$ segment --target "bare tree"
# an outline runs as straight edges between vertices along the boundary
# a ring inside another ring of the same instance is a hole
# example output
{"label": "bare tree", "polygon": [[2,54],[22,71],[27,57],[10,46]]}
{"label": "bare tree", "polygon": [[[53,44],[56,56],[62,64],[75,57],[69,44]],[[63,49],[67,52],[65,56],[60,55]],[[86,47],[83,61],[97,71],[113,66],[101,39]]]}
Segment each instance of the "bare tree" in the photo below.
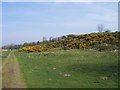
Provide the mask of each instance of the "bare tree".
{"label": "bare tree", "polygon": [[98,27],[97,27],[99,32],[102,32],[104,30],[105,26],[106,25],[100,24],[99,23]]}
{"label": "bare tree", "polygon": [[53,38],[52,35],[50,38],[49,36],[49,41],[51,42]]}
{"label": "bare tree", "polygon": [[41,44],[39,43],[41,42],[37,41],[37,45]]}
{"label": "bare tree", "polygon": [[43,37],[43,42],[47,41],[46,40],[46,37]]}

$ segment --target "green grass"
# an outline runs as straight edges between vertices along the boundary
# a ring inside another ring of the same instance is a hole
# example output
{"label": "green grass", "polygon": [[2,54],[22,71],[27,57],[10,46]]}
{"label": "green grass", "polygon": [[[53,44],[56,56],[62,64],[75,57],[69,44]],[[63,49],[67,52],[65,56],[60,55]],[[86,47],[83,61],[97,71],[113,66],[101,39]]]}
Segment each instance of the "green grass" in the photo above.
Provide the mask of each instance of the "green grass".
{"label": "green grass", "polygon": [[11,51],[2,51],[1,58],[2,56],[2,63],[4,63],[7,57],[10,52]]}
{"label": "green grass", "polygon": [[[113,88],[118,87],[118,78],[117,74],[118,66],[118,56],[117,52],[100,52],[92,50],[70,50],[66,51],[62,50],[60,51],[56,50],[53,52],[51,52],[47,54],[43,53],[40,54],[36,53],[17,52],[15,53],[20,64],[20,67],[23,73],[24,78],[28,87],[31,88]],[[107,77],[107,80],[102,79],[100,78]],[[69,76],[64,76],[66,75],[71,75]]]}

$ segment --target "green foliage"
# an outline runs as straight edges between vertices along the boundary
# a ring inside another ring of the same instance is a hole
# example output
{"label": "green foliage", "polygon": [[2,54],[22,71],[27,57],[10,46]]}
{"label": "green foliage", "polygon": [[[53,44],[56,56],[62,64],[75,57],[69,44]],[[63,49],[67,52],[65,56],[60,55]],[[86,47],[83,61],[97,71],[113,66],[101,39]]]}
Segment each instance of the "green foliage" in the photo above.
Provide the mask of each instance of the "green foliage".
{"label": "green foliage", "polygon": [[107,51],[118,50],[118,47],[115,45],[106,44],[104,45],[95,45],[91,47],[94,49],[100,51]]}
{"label": "green foliage", "polygon": [[[42,52],[49,51],[54,48],[63,48],[65,50],[70,49],[74,49],[89,48],[93,47],[93,49],[100,48],[98,49],[99,51],[104,50],[109,50],[108,48],[112,48],[110,50],[113,49],[113,50],[118,48],[115,48],[119,46],[118,39],[118,32],[104,32],[102,33],[95,33],[87,34],[75,35],[71,35],[63,36],[62,39],[57,40],[57,38],[54,42],[50,42],[52,41],[45,43],[47,44],[43,43],[38,45],[28,46],[22,47],[20,50],[31,52]],[[104,46],[108,44],[110,46]]]}
{"label": "green foliage", "polygon": [[119,57],[118,56],[117,52],[113,52],[109,51],[105,52],[100,52],[93,50],[89,50],[85,49],[83,50],[75,49],[77,50],[72,49],[74,50],[67,50],[69,51],[61,50],[57,50],[50,52],[33,53],[17,52],[15,53],[17,58],[20,65],[21,71],[23,72],[23,76],[26,83],[29,88],[118,88],[118,58],[115,57]]}
{"label": "green foliage", "polygon": [[68,50],[71,49],[67,46],[64,46],[63,48],[64,50]]}

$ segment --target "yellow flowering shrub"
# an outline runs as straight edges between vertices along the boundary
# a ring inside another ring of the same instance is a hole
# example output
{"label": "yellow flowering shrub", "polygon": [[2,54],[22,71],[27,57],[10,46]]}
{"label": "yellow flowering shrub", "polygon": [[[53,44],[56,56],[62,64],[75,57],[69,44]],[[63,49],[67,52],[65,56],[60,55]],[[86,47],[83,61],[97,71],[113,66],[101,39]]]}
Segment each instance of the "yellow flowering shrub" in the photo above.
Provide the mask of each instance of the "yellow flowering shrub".
{"label": "yellow flowering shrub", "polygon": [[43,52],[48,51],[54,48],[61,47],[63,48],[66,47],[73,49],[87,48],[99,45],[108,45],[106,44],[110,45],[109,44],[113,45],[117,45],[118,43],[118,38],[117,40],[118,35],[117,37],[118,33],[116,32],[110,32],[108,33],[96,33],[86,34],[76,35],[72,35],[68,37],[65,39],[60,39],[53,42],[48,42],[47,44],[43,44],[31,46],[26,46],[19,49],[21,51],[36,52]]}

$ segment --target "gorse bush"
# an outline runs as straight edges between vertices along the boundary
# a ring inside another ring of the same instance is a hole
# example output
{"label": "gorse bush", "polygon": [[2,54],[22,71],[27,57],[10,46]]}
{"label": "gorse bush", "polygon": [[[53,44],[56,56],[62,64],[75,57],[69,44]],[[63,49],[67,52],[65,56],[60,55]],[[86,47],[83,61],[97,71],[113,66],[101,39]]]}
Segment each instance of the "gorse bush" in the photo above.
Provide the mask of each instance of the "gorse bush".
{"label": "gorse bush", "polygon": [[63,48],[64,50],[68,50],[71,49],[67,46],[64,46]]}
{"label": "gorse bush", "polygon": [[91,47],[94,49],[100,51],[108,51],[109,49],[109,51],[113,50],[117,50],[119,48],[115,45],[111,45],[105,44],[107,45],[95,45]]}
{"label": "gorse bush", "polygon": [[66,38],[62,38],[58,40],[54,40],[53,42],[50,41],[46,43],[42,43],[38,45],[29,46],[29,45],[21,48],[19,49],[23,51],[34,52],[42,52],[49,51],[54,48],[63,48],[64,50],[73,49],[91,48],[101,51],[104,50],[112,50],[117,49],[118,45],[119,47],[118,38],[118,32],[105,32],[101,33],[95,33],[87,34],[75,35],[71,35],[63,36]]}

